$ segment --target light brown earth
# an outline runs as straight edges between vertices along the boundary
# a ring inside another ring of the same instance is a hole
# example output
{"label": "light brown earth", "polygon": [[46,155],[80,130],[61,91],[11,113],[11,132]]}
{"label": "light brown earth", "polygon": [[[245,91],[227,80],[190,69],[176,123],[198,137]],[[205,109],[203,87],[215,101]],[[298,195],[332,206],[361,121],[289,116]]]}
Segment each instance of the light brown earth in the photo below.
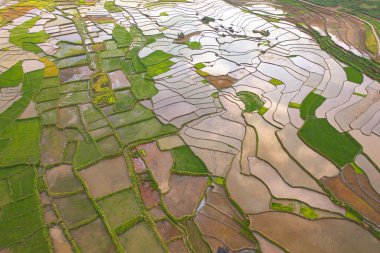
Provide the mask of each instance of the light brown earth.
{"label": "light brown earth", "polygon": [[70,231],[73,237],[77,243],[79,247],[83,252],[100,253],[110,253],[115,252],[115,248],[103,224],[100,219],[96,219],[96,220],[88,224],[77,229]]}
{"label": "light brown earth", "polygon": [[184,244],[182,239],[177,239],[179,240],[175,240],[167,244],[168,248],[170,253],[188,253],[188,252]]}
{"label": "light brown earth", "polygon": [[157,229],[164,240],[167,241],[175,237],[181,236],[181,235],[180,231],[173,226],[170,222],[166,220],[163,220],[156,223]]}
{"label": "light brown earth", "polygon": [[93,196],[95,198],[102,196],[107,195],[111,193],[131,186],[131,182],[128,173],[124,157],[120,156],[115,158],[110,159],[101,161],[90,167],[79,172],[80,175],[84,180],[87,184],[90,192]]}
{"label": "light brown earth", "polygon": [[59,227],[52,227],[54,228],[50,228],[49,232],[52,239],[53,249],[54,247],[54,252],[59,253],[69,253],[73,252],[73,251],[70,244],[65,237],[61,228]]}
{"label": "light brown earth", "polygon": [[157,142],[158,146],[160,150],[168,150],[185,145],[182,139],[177,135],[170,135],[172,136],[168,136],[158,139]]}
{"label": "light brown earth", "polygon": [[211,84],[218,89],[225,89],[230,87],[238,80],[227,75],[222,75],[218,76],[208,75],[209,76],[205,76],[205,79]]}
{"label": "light brown earth", "polygon": [[278,243],[293,253],[356,253],[360,252],[373,253],[377,253],[380,246],[380,242],[367,231],[353,222],[340,219],[331,219],[327,218],[318,220],[307,220],[296,215],[280,212],[267,212],[254,215],[250,215],[250,228],[259,232],[270,239]]}
{"label": "light brown earth", "polygon": [[46,170],[46,178],[48,185],[49,190],[53,192],[72,192],[77,191],[83,188],[79,180],[75,177],[74,173],[73,173],[70,165],[62,165]]}
{"label": "light brown earth", "polygon": [[187,215],[191,215],[195,210],[201,197],[207,186],[207,177],[203,177],[183,176],[172,174],[170,180],[170,191],[163,196],[163,199],[169,210],[172,214],[178,218]]}
{"label": "light brown earth", "polygon": [[155,206],[160,203],[160,198],[159,194],[157,190],[152,190],[150,186],[149,182],[141,182],[139,185],[141,196],[146,207],[149,209]]}
{"label": "light brown earth", "polygon": [[19,119],[24,119],[38,117],[38,113],[36,109],[36,105],[32,100],[24,111],[20,116]]}
{"label": "light brown earth", "polygon": [[160,151],[157,146],[156,142],[151,142],[153,143],[143,144],[138,147],[139,150],[145,150],[146,156],[142,158],[144,159],[148,167],[151,171],[154,177],[157,182],[162,193],[168,192],[169,188],[169,184],[170,170],[173,165],[173,159],[169,151]]}
{"label": "light brown earth", "polygon": [[138,173],[142,173],[146,171],[146,167],[144,162],[140,157],[138,158],[133,158],[133,160],[134,170]]}

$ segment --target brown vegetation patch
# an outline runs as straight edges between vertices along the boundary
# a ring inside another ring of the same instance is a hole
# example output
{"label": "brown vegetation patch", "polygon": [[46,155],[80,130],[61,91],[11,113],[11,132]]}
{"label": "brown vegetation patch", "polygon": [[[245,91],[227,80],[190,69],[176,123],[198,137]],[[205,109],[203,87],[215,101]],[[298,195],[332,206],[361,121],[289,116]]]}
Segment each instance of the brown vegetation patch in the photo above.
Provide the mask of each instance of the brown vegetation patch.
{"label": "brown vegetation patch", "polygon": [[124,157],[121,156],[116,158],[101,161],[94,165],[86,169],[80,171],[79,173],[86,182],[88,186],[90,193],[96,198],[102,196],[107,195],[111,193],[131,186],[131,182],[129,177],[127,168],[125,162]]}
{"label": "brown vegetation patch", "polygon": [[322,178],[321,181],[333,194],[337,198],[347,203],[364,216],[376,224],[380,225],[380,214],[362,198],[348,186],[344,182],[340,174],[338,176],[327,178]]}
{"label": "brown vegetation patch", "polygon": [[115,248],[109,236],[106,231],[104,226],[100,219],[98,219],[86,225],[72,231],[71,232],[78,245],[82,252],[101,253],[110,253],[115,252]]}
{"label": "brown vegetation patch", "polygon": [[372,253],[376,253],[380,247],[380,242],[367,231],[360,226],[350,221],[339,219],[332,219],[328,218],[316,220],[307,220],[295,215],[282,212],[266,212],[250,216],[250,228],[261,233],[266,237],[278,243],[291,252],[296,253],[356,253],[361,252]]}
{"label": "brown vegetation patch", "polygon": [[139,187],[143,201],[146,207],[149,209],[157,205],[160,201],[160,197],[157,190],[153,190],[149,182],[141,182],[139,186]]}
{"label": "brown vegetation patch", "polygon": [[173,226],[170,222],[166,220],[162,220],[162,221],[157,222],[156,226],[162,238],[166,241],[167,241],[175,237],[181,236],[181,235],[180,231]]}
{"label": "brown vegetation patch", "polygon": [[199,201],[205,190],[207,186],[207,177],[203,177],[183,176],[173,174],[170,179],[170,183],[171,187],[170,191],[164,195],[164,201],[168,208],[171,213],[178,218],[187,215],[191,215],[195,210]]}
{"label": "brown vegetation patch", "polygon": [[162,193],[166,193],[169,189],[169,183],[168,183],[170,175],[170,170],[173,165],[173,159],[169,151],[160,151],[157,146],[156,142],[141,145],[137,148],[140,150],[146,150],[143,152],[147,155],[143,157],[157,182]]}
{"label": "brown vegetation patch", "polygon": [[218,89],[223,89],[231,87],[231,86],[238,80],[227,75],[222,75],[216,76],[208,75],[204,77],[206,78],[206,80]]}

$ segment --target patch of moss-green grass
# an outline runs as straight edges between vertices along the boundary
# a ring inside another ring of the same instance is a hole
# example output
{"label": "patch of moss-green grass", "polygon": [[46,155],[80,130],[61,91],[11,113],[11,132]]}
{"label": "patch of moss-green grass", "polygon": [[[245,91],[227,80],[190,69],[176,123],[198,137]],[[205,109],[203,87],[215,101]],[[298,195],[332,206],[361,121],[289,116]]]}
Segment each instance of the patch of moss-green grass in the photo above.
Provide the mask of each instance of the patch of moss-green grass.
{"label": "patch of moss-green grass", "polygon": [[122,12],[123,10],[123,9],[119,7],[116,5],[115,5],[114,1],[106,1],[104,5],[104,8],[110,12]]}
{"label": "patch of moss-green grass", "polygon": [[186,44],[190,49],[194,50],[198,50],[202,48],[202,46],[200,42],[192,41],[194,42],[186,42]]}
{"label": "patch of moss-green grass", "polygon": [[347,79],[349,81],[354,83],[361,84],[363,81],[363,73],[358,70],[352,67],[345,67],[344,69],[346,73]]}
{"label": "patch of moss-green grass", "polygon": [[23,78],[23,73],[22,62],[18,62],[6,71],[4,73],[0,74],[0,88],[9,87],[13,87],[17,86],[22,82]]}
{"label": "patch of moss-green grass", "polygon": [[326,98],[313,92],[310,92],[302,102],[300,108],[300,114],[301,118],[305,120],[309,117],[315,117],[315,112],[320,105],[324,102]]}
{"label": "patch of moss-green grass", "polygon": [[132,41],[132,37],[131,35],[125,28],[120,26],[121,25],[116,25],[113,30],[112,35],[115,40],[116,41],[119,48],[124,47],[129,47]]}
{"label": "patch of moss-green grass", "polygon": [[152,118],[145,121],[140,122],[128,125],[117,129],[118,134],[123,143],[127,145],[141,141],[154,139],[161,136],[174,133],[178,131],[178,129],[172,125],[166,125],[162,124],[157,118]]}
{"label": "patch of moss-green grass", "polygon": [[314,209],[306,205],[302,205],[300,209],[300,213],[306,218],[311,219],[316,219],[318,218],[318,214],[314,211]]}
{"label": "patch of moss-green grass", "polygon": [[201,69],[207,66],[203,63],[198,63],[193,66],[197,69]]}
{"label": "patch of moss-green grass", "polygon": [[169,59],[172,58],[173,54],[169,54],[160,50],[157,50],[142,58],[141,61],[144,65],[148,66],[155,65],[161,62]]}
{"label": "patch of moss-green grass", "polygon": [[78,91],[80,92],[75,92],[62,94],[59,100],[59,105],[62,106],[76,105],[80,104],[85,103],[88,101],[89,101],[87,91]]}
{"label": "patch of moss-green grass", "polygon": [[129,110],[133,108],[137,101],[130,90],[126,90],[122,91],[119,91],[114,93],[115,97],[115,104],[114,104],[116,111],[120,111]]}
{"label": "patch of moss-green grass", "polygon": [[160,16],[168,16],[170,15],[166,12],[162,12],[161,11]]}
{"label": "patch of moss-green grass", "polygon": [[130,219],[140,214],[140,207],[138,203],[137,199],[132,189],[126,189],[115,193],[114,193],[109,196],[103,197],[97,201],[100,207],[103,209],[112,228],[115,228],[122,224],[126,222]]}
{"label": "patch of moss-green grass", "polygon": [[356,174],[364,174],[364,171],[353,162],[352,161],[351,165],[353,168]]}
{"label": "patch of moss-green grass", "polygon": [[129,57],[132,61],[133,67],[136,73],[141,73],[146,71],[147,70],[145,66],[142,62],[138,56],[138,48],[133,48],[129,51],[128,55],[128,59]]}
{"label": "patch of moss-green grass", "polygon": [[32,118],[34,119],[18,120],[13,123],[3,131],[0,135],[0,139],[7,139],[9,140],[6,146],[0,149],[0,166],[12,165],[22,163],[29,164],[33,164],[39,160],[39,149],[40,127],[39,118]]}
{"label": "patch of moss-green grass", "polygon": [[169,71],[171,66],[175,63],[169,60],[166,60],[159,63],[160,64],[152,65],[147,67],[147,74],[151,77],[157,76],[166,72]]}
{"label": "patch of moss-green grass", "polygon": [[201,159],[195,155],[191,149],[187,146],[181,146],[171,150],[174,160],[174,165],[172,170],[175,172],[181,173],[198,174],[205,174],[209,173],[207,168]]}
{"label": "patch of moss-green grass", "polygon": [[293,102],[291,102],[288,104],[289,108],[300,109],[301,105],[297,103]]}
{"label": "patch of moss-green grass", "polygon": [[252,112],[260,109],[263,107],[264,103],[260,98],[258,95],[248,91],[241,91],[236,94],[241,100],[245,105],[245,112]]}
{"label": "patch of moss-green grass", "polygon": [[131,90],[134,96],[139,100],[149,99],[158,93],[157,89],[154,85],[154,81],[150,78],[146,76],[144,75],[146,74],[131,74],[133,75],[128,75],[128,78],[131,83]]}
{"label": "patch of moss-green grass", "polygon": [[265,114],[269,109],[269,108],[262,106],[264,107],[262,107],[258,110],[258,114],[262,115],[261,116]]}
{"label": "patch of moss-green grass", "polygon": [[353,161],[356,155],[360,154],[362,149],[361,145],[347,133],[339,133],[335,128],[330,125],[326,119],[307,119],[299,131],[299,135],[303,141],[315,150],[329,159],[339,167],[343,167],[344,165]]}
{"label": "patch of moss-green grass", "polygon": [[88,89],[88,81],[78,81],[69,83],[65,84],[62,84],[59,88],[59,92],[62,93],[75,92],[80,91],[84,91]]}
{"label": "patch of moss-green grass", "polygon": [[111,72],[122,68],[123,72],[125,67],[127,70],[126,64],[130,63],[132,67],[130,71],[134,72],[133,66],[131,60],[127,60],[123,57],[114,57],[110,58],[102,59],[101,63],[100,64],[101,67],[100,67],[102,71],[107,72]]}
{"label": "patch of moss-green grass", "polygon": [[283,82],[282,81],[275,78],[270,79],[269,81],[272,85],[277,86],[283,84]]}
{"label": "patch of moss-green grass", "polygon": [[121,61],[120,65],[120,69],[124,72],[124,74],[128,75],[129,74],[134,74],[135,72],[133,65],[133,64],[132,60],[128,59],[124,59],[126,60]]}
{"label": "patch of moss-green grass", "polygon": [[35,102],[39,103],[52,100],[55,100],[59,98],[59,91],[58,87],[51,87],[49,88],[41,89],[41,90],[34,99]]}
{"label": "patch of moss-green grass", "polygon": [[359,217],[358,218],[356,214],[349,211],[346,211],[345,216],[346,217],[352,220],[356,221],[360,223],[361,221],[361,220]]}
{"label": "patch of moss-green grass", "polygon": [[145,107],[139,103],[137,103],[134,107],[133,109],[123,112],[111,115],[108,118],[112,125],[117,128],[123,126],[147,120],[152,118],[155,116],[153,112]]}
{"label": "patch of moss-green grass", "polygon": [[95,144],[91,141],[87,142],[84,139],[83,141],[79,141],[77,144],[76,151],[73,160],[73,166],[74,168],[78,168],[89,164],[98,160],[102,157]]}
{"label": "patch of moss-green grass", "polygon": [[31,33],[30,34],[29,29],[33,27],[35,24],[40,18],[41,17],[35,17],[12,29],[10,35],[9,41],[16,46],[17,46],[25,50],[25,51],[29,51],[35,53],[41,53],[42,49],[38,46],[36,44],[45,42],[50,36],[44,31],[34,32],[36,33]]}
{"label": "patch of moss-green grass", "polygon": [[223,177],[215,177],[214,180],[215,183],[219,185],[224,185],[225,180],[224,179]]}
{"label": "patch of moss-green grass", "polygon": [[295,208],[291,205],[284,205],[280,203],[274,202],[272,202],[271,205],[271,209],[277,211],[285,212],[289,212],[292,213],[294,209]]}
{"label": "patch of moss-green grass", "polygon": [[38,194],[36,184],[36,169],[32,166],[21,165],[23,166],[15,166],[0,169],[0,179],[9,181],[7,192],[15,192],[15,195],[12,194],[12,200],[13,201],[1,206],[0,233],[0,249],[8,248],[12,252],[23,252],[30,253],[35,252],[48,253],[50,251],[46,228],[42,220],[42,216],[39,207]]}

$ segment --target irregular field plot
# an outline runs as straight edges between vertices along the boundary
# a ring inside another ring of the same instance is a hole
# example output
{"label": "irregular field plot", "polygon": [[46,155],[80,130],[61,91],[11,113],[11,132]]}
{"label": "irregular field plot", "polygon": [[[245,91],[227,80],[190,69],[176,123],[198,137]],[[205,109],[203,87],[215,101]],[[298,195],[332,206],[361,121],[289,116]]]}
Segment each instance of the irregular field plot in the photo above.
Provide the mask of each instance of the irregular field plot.
{"label": "irregular field plot", "polygon": [[140,214],[140,208],[133,190],[129,189],[126,189],[106,197],[102,198],[97,201],[98,203],[105,213],[110,224],[114,228],[115,228],[129,220],[131,218],[136,216]]}
{"label": "irregular field plot", "polygon": [[164,252],[157,238],[152,229],[146,222],[141,222],[136,225],[128,230],[124,233],[119,236],[121,243],[127,252],[148,252],[157,253]]}
{"label": "irregular field plot", "polygon": [[46,172],[46,178],[49,188],[50,191],[54,192],[58,192],[62,193],[67,192],[72,192],[80,190],[83,188],[80,182],[74,175],[72,171],[71,166],[67,165],[60,165],[60,166],[49,169]]}
{"label": "irregular field plot", "polygon": [[131,186],[131,183],[125,161],[123,156],[115,158],[101,161],[94,165],[90,167],[79,172],[80,175],[84,180],[88,186],[90,192],[94,198],[100,197],[111,193]]}

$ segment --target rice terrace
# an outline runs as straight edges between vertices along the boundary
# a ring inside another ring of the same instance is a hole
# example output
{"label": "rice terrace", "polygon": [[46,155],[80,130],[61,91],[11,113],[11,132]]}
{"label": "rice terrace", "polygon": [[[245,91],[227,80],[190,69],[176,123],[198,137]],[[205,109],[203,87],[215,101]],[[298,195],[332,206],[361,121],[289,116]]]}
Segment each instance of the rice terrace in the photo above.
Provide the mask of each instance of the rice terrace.
{"label": "rice terrace", "polygon": [[0,253],[294,253],[380,253],[380,0],[0,0]]}

